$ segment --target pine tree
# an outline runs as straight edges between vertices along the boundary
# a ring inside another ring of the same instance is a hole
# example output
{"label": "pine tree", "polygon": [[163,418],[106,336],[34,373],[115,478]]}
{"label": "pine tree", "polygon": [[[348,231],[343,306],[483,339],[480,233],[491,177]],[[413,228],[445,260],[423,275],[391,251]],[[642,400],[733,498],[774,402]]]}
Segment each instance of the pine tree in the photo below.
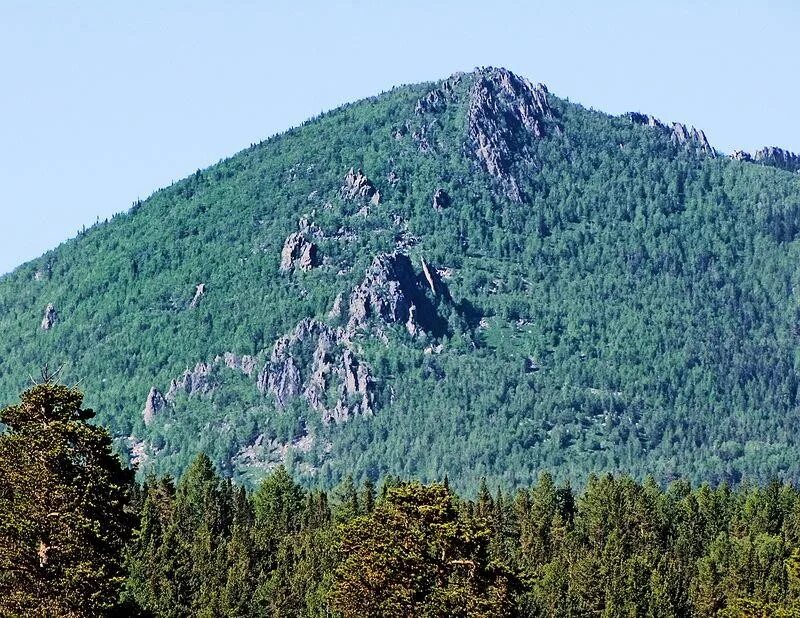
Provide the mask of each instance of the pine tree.
{"label": "pine tree", "polygon": [[0,413],[0,420],[8,428],[0,439],[0,615],[48,616],[98,616],[109,612],[118,602],[120,589],[123,582],[122,553],[131,531],[133,522],[128,508],[132,492],[132,472],[123,468],[111,449],[111,440],[106,430],[86,423],[95,413],[82,407],[83,395],[77,390],[47,380],[22,393],[20,403],[6,408]]}
{"label": "pine tree", "polygon": [[451,495],[441,484],[427,486],[411,483],[396,486],[388,490],[386,499],[379,501],[372,513],[352,519],[344,526],[341,551],[342,561],[335,571],[330,601],[333,609],[346,617],[377,616],[427,616],[431,617],[462,616],[509,616],[513,610],[514,579],[510,573],[490,563],[488,554],[489,530],[460,518]]}

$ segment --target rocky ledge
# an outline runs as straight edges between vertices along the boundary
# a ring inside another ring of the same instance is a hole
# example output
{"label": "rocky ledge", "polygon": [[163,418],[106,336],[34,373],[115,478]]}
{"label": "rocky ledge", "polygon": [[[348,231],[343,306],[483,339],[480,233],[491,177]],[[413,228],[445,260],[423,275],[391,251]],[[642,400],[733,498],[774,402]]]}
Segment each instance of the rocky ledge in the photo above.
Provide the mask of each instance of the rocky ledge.
{"label": "rocky ledge", "polygon": [[188,397],[212,395],[221,385],[216,369],[222,366],[239,371],[254,379],[256,387],[262,395],[272,395],[278,408],[284,408],[294,399],[301,398],[320,415],[324,423],[341,423],[358,414],[373,414],[375,401],[374,380],[370,367],[360,356],[360,336],[386,336],[385,329],[394,325],[403,326],[412,337],[426,333],[437,336],[447,325],[438,315],[433,301],[437,298],[449,300],[449,293],[437,270],[421,258],[421,273],[416,272],[409,257],[401,251],[377,255],[365,272],[363,280],[351,290],[345,305],[342,295],[337,296],[330,319],[339,325],[332,325],[313,318],[304,319],[290,332],[275,341],[269,357],[259,371],[256,358],[226,352],[209,363],[200,362],[172,381],[165,396],[155,387],[150,388],[142,414],[145,424],[150,425],[166,410],[172,407],[180,393]]}
{"label": "rocky ledge", "polygon": [[[516,203],[524,199],[513,167],[531,166],[533,159],[526,147],[532,139],[539,139],[546,135],[549,126],[560,132],[555,113],[549,103],[549,94],[545,85],[532,83],[503,68],[484,67],[471,74],[472,83],[468,93],[466,150],[484,170],[498,181],[504,195]],[[464,76],[457,73],[419,99],[415,108],[415,114],[422,119],[422,124],[412,134],[423,151],[431,150],[428,136],[435,122],[425,122],[425,116],[439,113],[451,102],[458,100],[458,87]]]}
{"label": "rocky ledge", "polygon": [[794,153],[779,147],[770,146],[757,150],[754,155],[742,150],[734,150],[730,157],[732,159],[747,162],[752,162],[793,172],[800,172],[800,155]]}
{"label": "rocky ledge", "polygon": [[512,201],[521,202],[523,198],[518,181],[512,172],[515,153],[519,163],[530,163],[522,148],[529,137],[540,138],[545,134],[545,120],[555,121],[555,117],[548,101],[548,90],[544,84],[534,85],[505,69],[487,68],[477,72],[470,94],[470,102],[468,112],[468,136],[474,156],[485,170],[499,181],[507,197]]}
{"label": "rocky ledge", "polygon": [[653,128],[660,131],[669,136],[673,144],[689,148],[694,148],[698,153],[712,158],[716,158],[716,151],[711,145],[704,132],[692,126],[687,126],[681,123],[673,123],[670,125],[666,125],[652,115],[635,112],[629,112],[625,115],[632,123]]}
{"label": "rocky ledge", "polygon": [[352,201],[362,199],[369,200],[372,205],[379,205],[382,196],[375,186],[360,169],[350,168],[345,177],[344,182],[340,189],[340,195],[343,199]]}

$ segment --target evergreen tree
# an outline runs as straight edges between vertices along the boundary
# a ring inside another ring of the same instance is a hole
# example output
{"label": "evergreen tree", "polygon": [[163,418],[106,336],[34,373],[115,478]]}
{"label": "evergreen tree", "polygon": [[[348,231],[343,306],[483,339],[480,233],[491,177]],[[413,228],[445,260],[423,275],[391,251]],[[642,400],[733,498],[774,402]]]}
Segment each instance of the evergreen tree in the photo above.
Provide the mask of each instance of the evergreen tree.
{"label": "evergreen tree", "polygon": [[78,390],[54,383],[48,379],[22,393],[19,404],[7,407],[0,412],[0,420],[8,428],[0,437],[0,615],[45,616],[98,616],[107,613],[117,605],[124,576],[122,567],[124,546],[130,535],[133,523],[129,508],[132,492],[132,472],[123,468],[111,449],[111,440],[106,430],[86,423],[95,413],[82,407],[83,396]]}
{"label": "evergreen tree", "polygon": [[372,513],[352,519],[344,527],[341,551],[343,559],[336,569],[330,604],[345,617],[368,616],[426,616],[433,617],[460,616],[509,616],[513,610],[513,578],[509,573],[490,563],[488,553],[489,530],[460,519],[451,494],[441,485],[424,486],[413,483],[389,488],[386,499],[379,501]]}

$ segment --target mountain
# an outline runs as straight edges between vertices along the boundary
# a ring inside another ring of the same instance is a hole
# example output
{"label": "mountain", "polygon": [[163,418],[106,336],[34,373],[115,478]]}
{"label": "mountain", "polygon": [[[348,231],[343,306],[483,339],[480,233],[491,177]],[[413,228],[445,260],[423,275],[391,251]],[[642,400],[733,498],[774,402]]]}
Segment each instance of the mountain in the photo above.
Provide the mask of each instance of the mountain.
{"label": "mountain", "polygon": [[505,69],[481,68],[433,83],[405,86],[321,115],[168,187],[0,279],[0,395],[9,403],[42,365],[63,366],[61,380],[80,383],[101,422],[111,427],[119,448],[143,469],[178,474],[199,450],[207,452],[225,474],[250,482],[281,461],[310,482],[331,485],[343,476],[413,475],[423,480],[449,477],[456,487],[474,488],[480,476],[512,486],[531,482],[543,467],[580,483],[590,471],[616,470],[666,481],[681,475],[713,482],[779,477],[800,481],[798,383],[800,327],[800,180],[798,156],[777,148],[724,156],[712,147],[702,131],[639,113],[611,116],[567,101]]}

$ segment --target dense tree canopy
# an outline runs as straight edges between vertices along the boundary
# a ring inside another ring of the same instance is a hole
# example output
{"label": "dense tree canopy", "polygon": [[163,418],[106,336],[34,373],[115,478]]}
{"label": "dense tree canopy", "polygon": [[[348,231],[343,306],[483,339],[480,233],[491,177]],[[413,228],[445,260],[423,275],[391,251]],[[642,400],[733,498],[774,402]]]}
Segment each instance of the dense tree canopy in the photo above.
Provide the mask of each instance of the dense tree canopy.
{"label": "dense tree canopy", "polygon": [[[467,131],[472,73],[452,87],[453,96],[423,118],[416,103],[443,83],[409,86],[330,112],[175,183],[0,280],[0,392],[7,400],[19,392],[24,373],[45,358],[69,361],[64,378],[85,378],[90,399],[124,451],[146,446],[145,468],[178,476],[201,450],[228,475],[255,487],[267,468],[283,462],[293,474],[332,488],[350,471],[356,482],[395,474],[432,482],[449,475],[456,489],[473,492],[480,476],[507,487],[530,486],[543,468],[582,484],[591,471],[629,472],[640,480],[650,473],[662,484],[684,475],[695,482],[800,480],[798,383],[800,175],[762,165],[716,157],[673,142],[668,132],[597,112],[548,94],[554,118],[538,139],[511,145],[507,155],[524,200],[514,203],[473,158]],[[270,357],[275,340],[312,315],[325,321],[338,293],[347,296],[377,252],[395,250],[399,241],[419,268],[420,258],[441,271],[452,300],[436,306],[447,332],[410,337],[403,326],[357,343],[375,378],[375,415],[327,425],[302,403],[278,409],[274,396],[257,391],[254,378],[220,364],[213,366],[210,392],[180,397],[147,426],[141,414],[151,386],[165,391],[184,370],[228,352],[256,355],[259,367]],[[319,266],[307,271],[280,272],[281,246],[303,215],[318,228]],[[339,191],[349,168],[360,167],[382,195],[378,206],[345,200]],[[46,332],[38,327],[47,304],[54,304],[58,321]],[[448,205],[437,210],[431,203],[438,188],[448,193]],[[191,305],[197,284],[206,285],[201,302]]]}

